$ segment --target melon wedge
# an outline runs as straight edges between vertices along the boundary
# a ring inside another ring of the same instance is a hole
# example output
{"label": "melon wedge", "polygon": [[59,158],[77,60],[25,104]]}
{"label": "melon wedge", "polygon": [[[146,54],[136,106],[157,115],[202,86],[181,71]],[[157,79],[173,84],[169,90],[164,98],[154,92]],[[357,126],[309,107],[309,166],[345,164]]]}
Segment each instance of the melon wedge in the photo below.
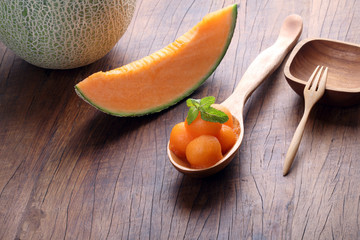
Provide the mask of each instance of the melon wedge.
{"label": "melon wedge", "polygon": [[204,82],[213,72],[219,64],[226,52],[232,38],[236,22],[237,14],[237,5],[235,4],[222,9],[208,14],[196,25],[189,31],[180,37],[174,42],[162,49],[150,55],[116,69],[105,72],[98,72],[91,75],[76,85],[75,90],[81,98],[98,109],[106,113],[117,116],[138,116],[160,111],[174,104],[188,96]]}

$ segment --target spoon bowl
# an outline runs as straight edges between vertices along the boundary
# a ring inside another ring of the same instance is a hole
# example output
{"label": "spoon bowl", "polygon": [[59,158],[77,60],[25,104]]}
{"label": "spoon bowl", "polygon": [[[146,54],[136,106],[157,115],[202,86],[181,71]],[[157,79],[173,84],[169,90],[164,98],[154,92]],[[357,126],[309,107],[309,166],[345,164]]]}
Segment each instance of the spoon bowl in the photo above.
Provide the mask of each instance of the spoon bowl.
{"label": "spoon bowl", "polygon": [[224,168],[229,164],[236,154],[238,149],[240,146],[245,131],[239,131],[244,127],[240,127],[240,123],[237,118],[233,114],[233,121],[234,129],[237,129],[237,140],[234,146],[224,155],[223,159],[218,162],[214,165],[207,168],[197,169],[191,167],[189,163],[185,160],[176,156],[170,149],[168,144],[167,150],[169,158],[174,167],[179,171],[185,174],[190,175],[193,177],[206,177],[218,172]]}
{"label": "spoon bowl", "polygon": [[337,106],[350,106],[360,103],[360,45],[339,41],[321,38],[308,38],[300,42],[295,46],[286,63],[284,69],[285,78],[292,89],[301,96],[303,96],[303,90],[307,81],[311,75],[313,70],[318,65],[323,65],[329,67],[330,70],[328,75],[325,93],[320,102],[330,105]]}
{"label": "spoon bowl", "polygon": [[297,15],[289,15],[284,21],[280,30],[280,33],[275,43],[271,46],[260,53],[250,65],[246,71],[232,94],[221,104],[228,108],[233,115],[234,129],[238,129],[238,137],[236,143],[224,157],[214,165],[207,168],[197,169],[192,167],[184,160],[177,157],[169,148],[169,143],[167,149],[168,156],[170,161],[177,170],[192,177],[205,177],[216,173],[224,168],[229,164],[236,154],[241,145],[244,134],[243,111],[244,106],[247,100],[255,89],[278,68],[286,55],[295,45],[302,31],[302,18]]}

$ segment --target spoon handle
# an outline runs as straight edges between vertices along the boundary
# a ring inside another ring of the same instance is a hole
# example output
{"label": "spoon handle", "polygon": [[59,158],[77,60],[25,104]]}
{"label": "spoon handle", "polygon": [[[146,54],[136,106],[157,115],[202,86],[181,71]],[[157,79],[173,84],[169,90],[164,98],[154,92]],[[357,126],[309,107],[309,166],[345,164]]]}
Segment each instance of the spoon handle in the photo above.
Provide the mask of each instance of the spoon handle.
{"label": "spoon handle", "polygon": [[257,87],[279,67],[286,55],[295,45],[302,31],[302,20],[300,16],[296,15],[290,15],[285,19],[281,28],[279,36],[274,44],[260,53],[250,65],[239,82],[232,95],[221,104],[223,104],[230,107],[236,113],[233,115],[242,114],[242,108],[246,101]]}

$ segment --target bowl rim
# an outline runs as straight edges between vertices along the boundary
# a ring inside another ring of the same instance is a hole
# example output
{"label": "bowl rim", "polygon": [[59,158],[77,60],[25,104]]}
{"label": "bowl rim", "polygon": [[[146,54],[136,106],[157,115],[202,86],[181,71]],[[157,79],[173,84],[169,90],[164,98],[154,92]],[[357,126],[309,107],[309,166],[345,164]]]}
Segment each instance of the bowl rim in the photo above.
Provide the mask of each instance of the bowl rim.
{"label": "bowl rim", "polygon": [[[330,39],[326,38],[314,38],[310,37],[302,40],[299,42],[297,44],[293,49],[285,65],[284,70],[284,74],[287,80],[290,81],[295,82],[302,85],[306,86],[306,81],[305,81],[294,76],[290,71],[290,67],[295,57],[298,53],[302,47],[303,47],[307,44],[314,41],[319,41],[332,42],[349,45],[360,48],[360,44],[351,43],[343,41]],[[326,86],[326,90],[328,90],[340,92],[355,93],[359,93],[360,91],[360,87],[356,88],[347,88],[335,87],[337,88]]]}

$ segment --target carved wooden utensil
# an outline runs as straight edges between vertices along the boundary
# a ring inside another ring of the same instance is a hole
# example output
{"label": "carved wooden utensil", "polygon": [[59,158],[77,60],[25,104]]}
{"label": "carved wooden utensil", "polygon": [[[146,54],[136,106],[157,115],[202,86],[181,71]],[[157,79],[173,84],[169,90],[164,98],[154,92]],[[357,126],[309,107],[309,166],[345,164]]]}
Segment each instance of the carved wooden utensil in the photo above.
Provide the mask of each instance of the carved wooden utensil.
{"label": "carved wooden utensil", "polygon": [[292,89],[301,96],[303,95],[303,90],[310,76],[317,65],[321,65],[329,67],[330,71],[329,72],[324,96],[321,98],[320,102],[334,106],[348,106],[355,105],[360,103],[360,45],[339,41],[321,38],[308,38],[300,42],[295,46],[286,63],[284,69],[285,76]]}
{"label": "carved wooden utensil", "polygon": [[222,104],[230,110],[233,116],[234,122],[234,127],[238,126],[240,130],[239,136],[235,144],[229,152],[216,164],[208,168],[200,169],[191,168],[189,164],[176,156],[169,148],[169,143],[167,149],[168,156],[170,161],[176,169],[185,174],[195,177],[203,177],[211,175],[221,170],[230,163],[240,146],[244,135],[243,112],[243,108],[247,100],[255,89],[270,75],[278,68],[286,55],[295,45],[302,31],[302,18],[297,15],[289,15],[284,21],[280,30],[280,33],[275,43],[270,47],[259,54],[247,69],[235,90]]}

